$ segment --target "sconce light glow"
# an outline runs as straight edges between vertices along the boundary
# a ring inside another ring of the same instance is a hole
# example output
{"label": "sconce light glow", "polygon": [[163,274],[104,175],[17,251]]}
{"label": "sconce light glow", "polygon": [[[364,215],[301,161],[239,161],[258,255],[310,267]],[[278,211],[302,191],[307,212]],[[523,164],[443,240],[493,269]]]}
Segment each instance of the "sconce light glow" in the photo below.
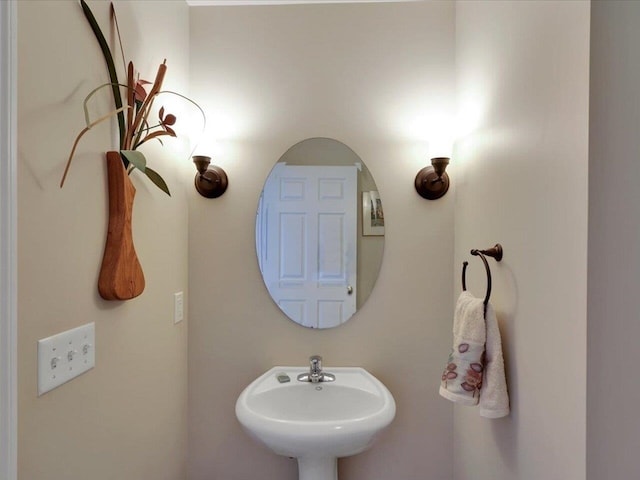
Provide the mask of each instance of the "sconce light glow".
{"label": "sconce light glow", "polygon": [[450,157],[453,152],[453,143],[455,139],[455,119],[453,115],[445,114],[438,114],[430,117],[426,120],[423,126],[425,139],[429,145],[429,157]]}
{"label": "sconce light glow", "polygon": [[442,115],[437,123],[434,123],[427,132],[427,139],[429,146],[429,157],[451,157],[453,152],[453,146],[455,138],[455,133],[454,117],[451,115]]}
{"label": "sconce light glow", "polygon": [[428,141],[429,152],[428,156],[432,158],[439,157],[451,157],[453,152],[453,135],[449,134],[448,138],[444,135],[439,139],[435,139]]}
{"label": "sconce light glow", "polygon": [[426,166],[419,171],[415,178],[414,185],[417,192],[420,196],[426,199],[433,200],[440,198],[445,195],[449,187],[449,177],[445,170],[446,170],[453,152],[454,136],[454,116],[447,114],[440,114],[427,118],[422,127],[425,128],[425,136],[428,143],[428,156],[431,157],[431,166]]}
{"label": "sconce light glow", "polygon": [[218,111],[213,112],[204,107],[206,114],[206,124],[203,130],[203,125],[201,119],[191,118],[190,139],[191,148],[194,155],[209,155],[218,158],[222,155],[222,144],[234,135],[232,131],[233,121],[230,117]]}
{"label": "sconce light glow", "polygon": [[221,144],[210,132],[208,127],[207,130],[202,137],[198,143],[192,143],[193,155],[207,155],[212,157],[215,159],[219,158],[224,155],[223,149]]}
{"label": "sconce light glow", "polygon": [[458,114],[455,124],[455,135],[457,139],[462,139],[474,133],[480,126],[485,116],[486,108],[486,99],[473,91],[467,91],[460,95]]}
{"label": "sconce light glow", "polygon": [[233,130],[238,126],[233,116],[219,110],[215,110],[214,112],[208,114],[207,121],[207,130],[211,133],[213,137],[222,140],[229,139],[237,135]]}

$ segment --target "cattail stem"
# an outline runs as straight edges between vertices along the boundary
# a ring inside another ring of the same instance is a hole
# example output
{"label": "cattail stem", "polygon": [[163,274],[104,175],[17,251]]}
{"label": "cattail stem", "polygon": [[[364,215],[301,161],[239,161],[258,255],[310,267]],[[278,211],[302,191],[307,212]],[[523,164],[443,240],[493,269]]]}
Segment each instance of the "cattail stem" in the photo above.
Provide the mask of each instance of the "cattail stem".
{"label": "cattail stem", "polygon": [[[153,85],[143,104],[137,113],[135,120],[131,129],[131,134],[133,139],[133,135],[137,130],[146,121],[154,98],[160,90],[166,73],[166,58],[163,63],[160,65]],[[140,137],[137,133],[135,137]]]}
{"label": "cattail stem", "polygon": [[124,147],[123,149],[127,150],[131,148],[131,144],[133,135],[133,130],[132,128],[134,116],[135,88],[134,81],[134,70],[133,63],[129,62],[127,70],[127,77],[128,93],[127,97],[129,109],[127,113],[127,124],[126,122],[127,133],[125,137]]}

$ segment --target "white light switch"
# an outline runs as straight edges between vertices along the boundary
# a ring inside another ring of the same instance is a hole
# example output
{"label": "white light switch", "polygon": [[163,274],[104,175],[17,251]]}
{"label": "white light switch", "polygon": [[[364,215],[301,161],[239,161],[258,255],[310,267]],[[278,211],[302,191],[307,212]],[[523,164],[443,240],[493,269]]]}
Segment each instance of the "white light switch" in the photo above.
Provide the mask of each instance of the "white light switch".
{"label": "white light switch", "polygon": [[184,307],[183,292],[174,293],[174,325],[182,321],[184,317]]}
{"label": "white light switch", "polygon": [[38,341],[38,392],[39,396],[78,376],[94,367],[95,363],[95,323],[94,322],[66,331]]}

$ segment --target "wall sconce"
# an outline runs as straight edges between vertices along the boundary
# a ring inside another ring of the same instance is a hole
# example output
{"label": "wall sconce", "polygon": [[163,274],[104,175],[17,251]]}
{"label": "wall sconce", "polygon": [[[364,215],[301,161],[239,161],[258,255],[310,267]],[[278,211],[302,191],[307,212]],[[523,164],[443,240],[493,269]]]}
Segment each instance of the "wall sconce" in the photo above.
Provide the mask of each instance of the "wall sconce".
{"label": "wall sconce", "polygon": [[418,172],[415,179],[415,188],[419,195],[426,199],[433,200],[437,199],[445,195],[449,187],[449,177],[445,170],[451,158],[445,157],[437,157],[431,159],[432,166],[425,167]]}
{"label": "wall sconce", "polygon": [[198,171],[195,177],[195,188],[201,195],[207,198],[216,198],[221,196],[226,191],[228,184],[228,179],[224,170],[220,167],[214,165],[210,166],[211,157],[198,155],[192,157]]}

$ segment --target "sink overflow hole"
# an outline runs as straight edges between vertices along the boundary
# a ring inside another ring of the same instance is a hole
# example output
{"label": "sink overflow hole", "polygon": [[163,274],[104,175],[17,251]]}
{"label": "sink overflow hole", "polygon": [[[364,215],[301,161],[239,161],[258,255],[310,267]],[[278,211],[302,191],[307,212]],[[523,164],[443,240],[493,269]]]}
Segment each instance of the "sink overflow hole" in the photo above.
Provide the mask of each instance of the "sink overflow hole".
{"label": "sink overflow hole", "polygon": [[322,390],[322,387],[321,386],[317,386],[315,389],[318,391]]}

